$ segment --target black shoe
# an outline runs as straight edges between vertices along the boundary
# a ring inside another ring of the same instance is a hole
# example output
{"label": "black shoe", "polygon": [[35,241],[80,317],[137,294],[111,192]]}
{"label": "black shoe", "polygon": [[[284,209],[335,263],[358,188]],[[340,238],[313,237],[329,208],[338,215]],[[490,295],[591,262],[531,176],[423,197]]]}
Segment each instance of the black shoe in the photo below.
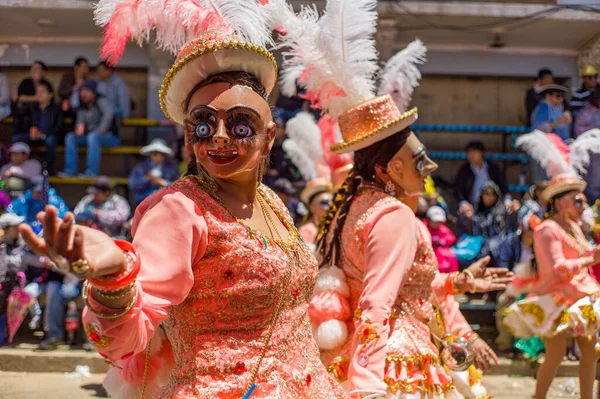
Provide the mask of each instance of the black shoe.
{"label": "black shoe", "polygon": [[57,349],[59,345],[63,344],[62,340],[55,338],[48,338],[44,340],[38,345],[38,350],[53,350]]}

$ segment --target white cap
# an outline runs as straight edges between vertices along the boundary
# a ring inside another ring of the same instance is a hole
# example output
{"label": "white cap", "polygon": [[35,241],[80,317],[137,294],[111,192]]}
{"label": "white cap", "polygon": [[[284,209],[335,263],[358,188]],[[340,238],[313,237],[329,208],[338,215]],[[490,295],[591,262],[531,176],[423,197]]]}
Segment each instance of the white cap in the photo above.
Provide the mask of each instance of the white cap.
{"label": "white cap", "polygon": [[160,139],[154,139],[148,145],[141,148],[140,153],[142,155],[148,155],[153,152],[163,153],[168,156],[173,156],[173,152],[171,148],[168,147],[164,140]]}
{"label": "white cap", "polygon": [[23,153],[30,154],[31,151],[30,146],[23,142],[18,142],[13,144],[10,148],[9,152],[12,153]]}
{"label": "white cap", "polygon": [[0,217],[0,227],[4,229],[10,226],[17,226],[24,222],[25,218],[17,215],[13,213],[6,213],[1,216]]}
{"label": "white cap", "polygon": [[441,207],[437,206],[431,206],[428,210],[425,217],[433,222],[446,222],[447,218],[445,212]]}

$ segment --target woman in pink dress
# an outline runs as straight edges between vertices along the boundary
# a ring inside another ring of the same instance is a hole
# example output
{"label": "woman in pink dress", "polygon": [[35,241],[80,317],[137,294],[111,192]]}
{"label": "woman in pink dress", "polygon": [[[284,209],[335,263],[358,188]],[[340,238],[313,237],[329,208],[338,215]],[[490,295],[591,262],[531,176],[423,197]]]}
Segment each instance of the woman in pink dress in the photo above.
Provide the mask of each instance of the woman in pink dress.
{"label": "woman in pink dress", "polygon": [[543,337],[547,352],[543,363],[538,370],[535,398],[545,398],[559,366],[566,353],[568,335],[573,336],[578,344],[581,355],[579,369],[581,399],[591,399],[593,395],[593,385],[596,374],[596,366],[600,353],[595,349],[596,341],[596,334],[600,328],[600,286],[590,274],[588,269],[592,265],[600,262],[600,248],[591,248],[579,225],[581,216],[587,205],[587,199],[583,193],[586,183],[577,176],[566,173],[554,176],[542,194],[550,204],[550,217],[540,224],[534,231],[534,240],[535,264],[537,264],[537,280],[531,287],[529,297],[510,306],[505,323],[514,330],[516,335],[525,337],[536,335]]}
{"label": "woman in pink dress", "polygon": [[[269,39],[259,40],[264,15],[258,4],[243,0],[232,15],[231,8],[204,9],[196,2],[165,2],[165,9],[141,9],[145,2],[120,2],[107,25],[108,42],[116,32],[144,35],[143,26],[117,25],[132,20],[119,18],[139,11],[140,19],[153,14],[159,39],[174,29],[183,11],[189,12],[184,33],[192,36],[207,33],[185,45],[164,81],[160,94],[162,109],[169,118],[185,127],[186,146],[196,156],[195,173],[174,183],[145,200],[137,210],[133,225],[133,243],[115,242],[102,233],[73,224],[73,214],[58,220],[55,209],[48,207],[40,217],[44,225],[44,241],[36,237],[28,227],[22,231],[32,249],[51,258],[61,270],[69,270],[86,280],[83,294],[87,305],[82,318],[87,335],[100,354],[115,366],[109,378],[112,397],[201,398],[261,398],[268,399],[309,398],[335,399],[347,396],[320,363],[318,349],[312,337],[307,310],[317,273],[317,264],[308,247],[301,240],[283,203],[266,187],[259,184],[267,156],[275,138],[275,127],[266,97],[274,86],[277,72],[274,58],[263,46]],[[167,26],[159,25],[169,16],[173,18]],[[177,3],[186,9],[169,9]]]}

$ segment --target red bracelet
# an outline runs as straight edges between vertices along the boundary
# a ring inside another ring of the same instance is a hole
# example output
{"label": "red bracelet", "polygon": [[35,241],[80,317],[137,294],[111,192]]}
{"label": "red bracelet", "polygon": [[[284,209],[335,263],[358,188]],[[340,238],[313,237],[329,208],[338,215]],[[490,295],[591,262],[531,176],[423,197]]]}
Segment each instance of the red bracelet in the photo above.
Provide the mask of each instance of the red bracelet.
{"label": "red bracelet", "polygon": [[445,288],[446,293],[450,295],[454,295],[458,293],[455,288],[454,280],[459,273],[460,272],[455,272],[448,274],[448,275],[446,279],[444,288]]}
{"label": "red bracelet", "polygon": [[133,283],[139,272],[141,264],[141,259],[138,253],[132,244],[126,241],[120,240],[114,240],[115,244],[123,251],[125,256],[127,259],[127,266],[119,272],[111,275],[88,279],[89,284],[95,288],[102,291],[116,291],[124,288]]}
{"label": "red bracelet", "polygon": [[471,343],[478,339],[479,337],[477,333],[475,331],[471,330],[463,335],[463,338],[469,343]]}

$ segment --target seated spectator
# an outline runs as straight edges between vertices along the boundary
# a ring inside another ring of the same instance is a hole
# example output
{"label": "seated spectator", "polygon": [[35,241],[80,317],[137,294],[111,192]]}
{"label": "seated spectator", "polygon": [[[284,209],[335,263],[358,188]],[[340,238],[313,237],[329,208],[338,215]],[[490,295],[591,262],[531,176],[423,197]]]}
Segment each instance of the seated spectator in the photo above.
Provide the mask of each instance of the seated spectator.
{"label": "seated spectator", "polygon": [[88,177],[96,177],[99,173],[102,148],[108,148],[120,145],[120,137],[112,130],[114,119],[114,111],[106,98],[98,95],[96,81],[88,80],[82,84],[80,91],[81,105],[76,112],[75,131],[67,134],[65,141],[65,171],[58,174],[63,177],[71,177],[78,174],[78,146],[87,146],[87,166],[84,175]]}
{"label": "seated spectator", "polygon": [[308,182],[305,188],[300,195],[301,200],[308,208],[308,214],[304,220],[304,222],[298,231],[305,243],[314,247],[318,231],[318,226],[320,221],[326,214],[333,200],[332,185],[327,179],[317,178]]}
{"label": "seated spectator", "polygon": [[571,127],[572,117],[569,111],[565,111],[564,102],[564,97],[568,90],[565,86],[554,84],[541,87],[541,93],[544,97],[535,109],[531,117],[531,127],[547,133],[555,133],[564,141],[568,140],[571,136]]}
{"label": "seated spectator", "polygon": [[600,128],[600,90],[595,90],[589,97],[589,101],[584,105],[578,113],[574,125],[574,134],[576,139],[581,134],[591,129]]}
{"label": "seated spectator", "polygon": [[451,249],[451,247],[456,241],[456,237],[446,224],[446,214],[443,208],[436,206],[431,206],[426,213],[425,223],[430,233],[434,250],[438,263],[440,273],[450,273],[458,271],[458,259]]}
{"label": "seated spectator", "polygon": [[600,84],[598,81],[598,70],[592,65],[586,65],[581,71],[582,84],[580,88],[572,93],[572,99],[570,105],[570,109],[576,120],[579,115],[580,110],[587,104],[592,94],[596,91],[600,90]]}
{"label": "seated spectator", "polygon": [[14,214],[5,214],[0,217],[1,238],[0,239],[0,347],[4,343],[7,337],[7,320],[6,315],[8,298],[17,280],[15,280],[17,272],[22,271],[22,265],[20,257],[16,256],[15,249],[20,239],[18,225],[22,223],[24,219]]}
{"label": "seated spectator", "polygon": [[463,218],[473,214],[474,206],[477,205],[483,185],[490,180],[494,182],[499,189],[504,200],[504,204],[510,214],[518,209],[519,205],[518,201],[512,201],[506,183],[505,177],[503,171],[495,162],[485,159],[485,146],[481,141],[475,140],[468,143],[465,148],[467,161],[461,165],[456,175],[455,182],[455,195],[457,203],[459,207],[459,211]]}
{"label": "seated spectator", "polygon": [[98,227],[112,237],[118,236],[121,232],[122,226],[129,218],[131,211],[130,207],[126,199],[114,192],[114,186],[109,177],[103,176],[98,177],[93,185],[87,189],[87,195],[82,198],[76,206],[74,212],[76,216],[84,211],[88,211],[95,215]]}
{"label": "seated spectator", "polygon": [[42,225],[37,219],[37,214],[42,211],[46,205],[51,205],[57,208],[58,217],[63,218],[69,209],[65,202],[56,192],[55,188],[50,188],[43,176],[32,179],[33,187],[25,192],[23,196],[14,200],[7,208],[7,213],[12,213],[24,217],[27,224],[31,226],[32,230],[37,234],[42,231]]}
{"label": "seated spectator", "polygon": [[43,82],[50,83],[44,78],[48,70],[46,64],[41,61],[35,61],[32,65],[30,71],[30,77],[24,79],[20,83],[15,94],[12,99],[11,111],[13,118],[13,134],[17,134],[28,133],[31,126],[33,106],[37,103],[36,88],[37,84]]}
{"label": "seated spectator", "polygon": [[0,121],[11,115],[11,94],[10,83],[7,76],[0,72]]}
{"label": "seated spectator", "polygon": [[428,203],[428,208],[433,206],[437,206],[442,208],[448,217],[449,211],[448,205],[445,200],[441,194],[437,191],[434,180],[429,175],[425,180],[425,192],[423,196],[424,200]]}
{"label": "seated spectator", "polygon": [[31,151],[30,147],[26,143],[20,142],[15,142],[10,148],[10,162],[0,169],[0,177],[3,181],[11,177],[18,177],[30,181],[42,175],[42,166],[37,160],[29,159]]}
{"label": "seated spectator", "polygon": [[54,91],[52,87],[48,82],[42,81],[37,86],[36,94],[38,99],[38,104],[32,109],[32,125],[28,133],[13,135],[12,139],[13,143],[22,142],[37,146],[45,146],[45,155],[46,169],[50,175],[54,175],[54,170],[56,150],[57,145],[62,143],[62,129],[63,117],[61,109],[54,101]]}
{"label": "seated spectator", "polygon": [[115,67],[104,61],[97,66],[97,74],[99,78],[98,91],[99,93],[107,98],[113,108],[114,108],[116,117],[120,119],[126,119],[131,117],[131,101],[127,85],[122,77],[119,76],[115,71]]}
{"label": "seated spectator", "polygon": [[296,191],[290,181],[284,178],[278,178],[274,183],[272,187],[273,191],[278,195],[287,208],[296,226],[300,225],[304,217],[307,215],[308,211],[306,207],[296,196]]}
{"label": "seated spectator", "polygon": [[79,225],[100,230],[101,230],[97,225],[97,218],[95,214],[90,210],[85,210],[82,212],[78,213],[75,217],[75,221],[77,225]]}
{"label": "seated spectator", "polygon": [[178,165],[172,158],[173,152],[162,139],[154,139],[150,144],[142,148],[140,153],[148,158],[135,165],[129,177],[129,189],[133,192],[135,205],[136,206],[149,196],[160,189],[177,180],[179,177]]}
{"label": "seated spectator", "polygon": [[530,122],[531,116],[534,110],[542,99],[543,97],[540,92],[540,88],[546,85],[554,83],[553,74],[551,70],[547,68],[543,68],[538,71],[538,75],[533,87],[527,91],[525,101],[527,117],[527,124],[531,123]]}
{"label": "seated spectator", "polygon": [[477,206],[472,216],[459,216],[459,229],[462,233],[466,233],[473,236],[484,236],[484,242],[483,247],[480,253],[480,257],[488,255],[495,256],[499,244],[511,230],[511,220],[506,208],[502,202],[501,197],[502,194],[498,186],[492,181],[488,181],[483,185]]}
{"label": "seated spectator", "polygon": [[518,212],[517,217],[518,223],[521,223],[523,219],[531,214],[535,215],[541,219],[543,219],[547,206],[547,201],[543,198],[541,194],[547,187],[547,181],[541,181],[531,186],[523,196],[522,201],[522,205]]}
{"label": "seated spectator", "polygon": [[73,70],[67,72],[62,76],[59,84],[58,93],[60,99],[62,111],[67,112],[71,109],[69,102],[74,91],[78,90],[87,78],[89,73],[89,63],[87,59],[79,56],[74,63]]}

